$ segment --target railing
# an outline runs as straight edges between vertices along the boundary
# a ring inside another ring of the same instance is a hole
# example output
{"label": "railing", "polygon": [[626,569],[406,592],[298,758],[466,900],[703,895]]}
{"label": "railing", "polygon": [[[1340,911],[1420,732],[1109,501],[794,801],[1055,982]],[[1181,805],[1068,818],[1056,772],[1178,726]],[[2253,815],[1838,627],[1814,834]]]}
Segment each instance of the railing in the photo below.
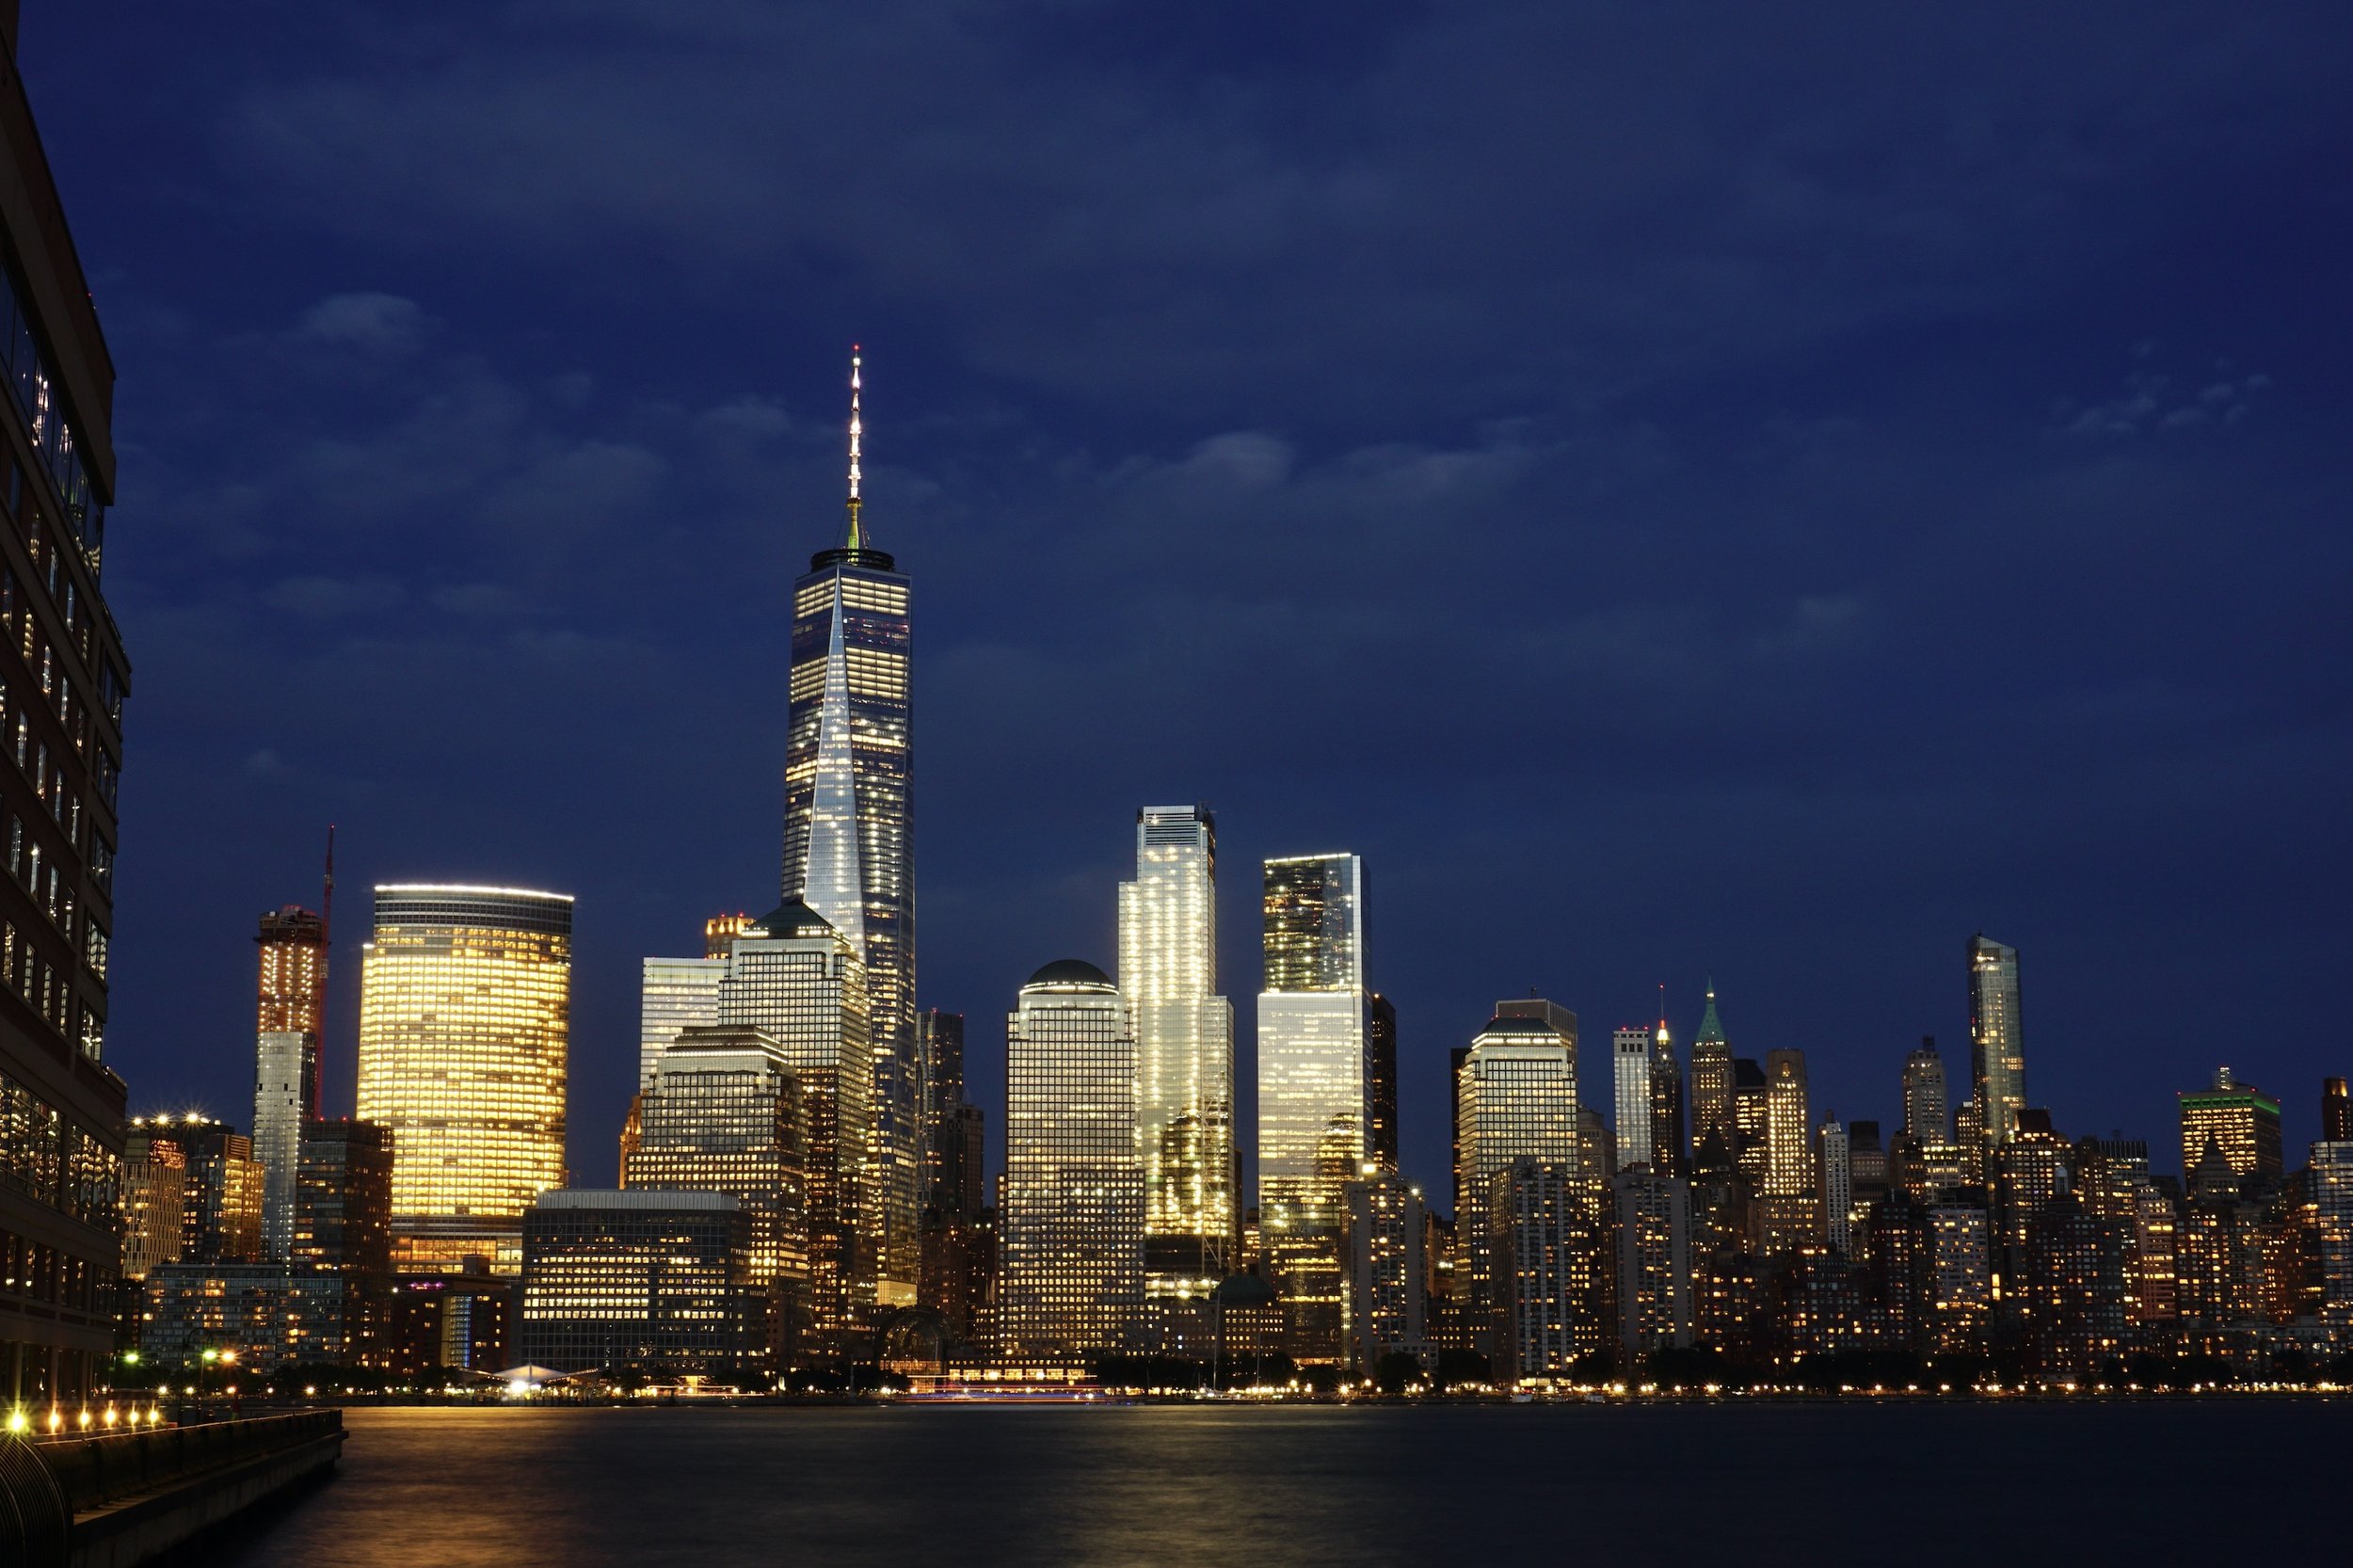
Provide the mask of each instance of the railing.
{"label": "railing", "polygon": [[63,1494],[71,1514],[257,1458],[295,1448],[342,1432],[341,1411],[327,1409],[241,1420],[87,1437],[79,1436],[37,1442],[31,1446]]}

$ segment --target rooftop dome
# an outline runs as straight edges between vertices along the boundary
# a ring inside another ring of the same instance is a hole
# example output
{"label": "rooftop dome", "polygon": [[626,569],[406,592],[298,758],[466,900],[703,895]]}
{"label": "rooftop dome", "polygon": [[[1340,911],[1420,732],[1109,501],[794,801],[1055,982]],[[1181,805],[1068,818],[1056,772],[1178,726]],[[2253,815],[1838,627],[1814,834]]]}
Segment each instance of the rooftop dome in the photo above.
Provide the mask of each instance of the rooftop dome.
{"label": "rooftop dome", "polygon": [[1096,966],[1082,960],[1066,958],[1050,963],[1036,970],[1027,983],[1028,986],[1065,986],[1081,985],[1112,988],[1112,981]]}
{"label": "rooftop dome", "polygon": [[772,938],[791,938],[830,936],[836,932],[832,924],[804,904],[800,899],[789,900],[753,923],[745,934]]}

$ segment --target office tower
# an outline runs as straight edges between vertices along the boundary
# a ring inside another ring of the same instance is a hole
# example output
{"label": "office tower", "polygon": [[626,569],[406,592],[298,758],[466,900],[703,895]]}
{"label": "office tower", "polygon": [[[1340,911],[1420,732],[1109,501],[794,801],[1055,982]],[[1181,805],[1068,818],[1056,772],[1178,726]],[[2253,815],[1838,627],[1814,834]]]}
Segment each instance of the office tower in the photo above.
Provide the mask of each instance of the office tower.
{"label": "office tower", "polygon": [[357,1120],[319,1120],[307,1127],[299,1148],[294,1225],[289,1248],[290,1276],[324,1271],[343,1280],[344,1359],[376,1368],[389,1365],[393,1277],[392,1260],[392,1143],[386,1129]]}
{"label": "office tower", "polygon": [[1622,1026],[1612,1032],[1613,1122],[1619,1157],[1624,1166],[1649,1168],[1652,1159],[1651,1058],[1652,1032],[1647,1026]]}
{"label": "office tower", "polygon": [[964,1059],[965,1016],[928,1008],[918,1015],[917,1031],[923,1085],[923,1204],[928,1208],[943,1207],[942,1183],[946,1176],[946,1144],[966,1097]]}
{"label": "office tower", "polygon": [[1923,1036],[1921,1045],[1907,1056],[1902,1072],[1903,1131],[1916,1143],[1924,1145],[1953,1143],[1948,1085],[1933,1036]]}
{"label": "office tower", "polygon": [[883,1306],[912,1304],[920,1263],[921,1083],[915,1028],[916,954],[913,863],[910,584],[890,555],[873,547],[861,517],[861,360],[853,352],[848,498],[843,543],[818,552],[793,587],[782,867],[783,898],[804,902],[843,936],[865,968],[871,1029],[872,1106],[867,1183],[877,1239],[874,1300]]}
{"label": "office tower", "polygon": [[1771,1147],[1769,1133],[1769,1082],[1762,1064],[1745,1058],[1733,1060],[1733,1132],[1729,1140],[1739,1172],[1760,1194],[1765,1192]]}
{"label": "office tower", "polygon": [[140,1280],[155,1267],[180,1259],[184,1246],[184,1207],[190,1197],[186,1149],[171,1135],[152,1136],[143,1118],[135,1119],[124,1137],[121,1180],[123,1278]]}
{"label": "office tower", "polygon": [[1381,1168],[1347,1187],[1347,1270],[1350,1281],[1348,1321],[1353,1363],[1369,1376],[1384,1355],[1402,1354],[1424,1360],[1432,1352],[1425,1314],[1428,1274],[1427,1219],[1420,1191],[1390,1169]]}
{"label": "office tower", "polygon": [[886,1232],[872,1192],[876,1073],[872,1061],[867,972],[846,936],[806,904],[790,900],[732,938],[718,1002],[718,1027],[740,1040],[750,1031],[772,1042],[799,1087],[805,1119],[803,1154],[808,1256],[806,1330],[795,1352],[821,1360],[855,1359],[866,1340],[860,1332],[898,1306],[911,1304],[911,1289],[878,1274]]}
{"label": "office tower", "polygon": [[1495,1254],[1488,1273],[1496,1283],[1499,1325],[1493,1360],[1497,1381],[1554,1379],[1567,1375],[1579,1353],[1577,1327],[1585,1306],[1585,1278],[1577,1262],[1589,1242],[1572,1162],[1516,1159],[1491,1176],[1485,1235]]}
{"label": "office tower", "polygon": [[1977,1133],[1980,1147],[1990,1152],[2014,1137],[2018,1113],[2025,1105],[2018,955],[2016,949],[1990,940],[1979,932],[1968,943],[1973,1079]]}
{"label": "office tower", "polygon": [[955,1341],[971,1342],[980,1336],[995,1272],[997,1215],[986,1197],[984,1112],[969,1102],[958,1104],[931,1146],[938,1159],[938,1176],[926,1214],[920,1300],[939,1314]]}
{"label": "office tower", "polygon": [[357,1107],[360,1119],[384,1128],[393,1136],[393,1221],[396,1259],[404,1270],[454,1266],[468,1256],[486,1256],[500,1272],[520,1267],[522,1214],[536,1194],[564,1181],[573,900],[568,895],[459,885],[379,885],[375,890],[374,937],[363,952]]}
{"label": "office tower", "polygon": [[1822,1125],[1817,1134],[1816,1154],[1820,1181],[1824,1238],[1834,1252],[1843,1256],[1851,1253],[1850,1219],[1853,1203],[1853,1179],[1850,1139],[1848,1129],[1837,1121],[1833,1112]]}
{"label": "office tower", "polygon": [[2211,1089],[2178,1094],[2182,1158],[2185,1173],[2198,1169],[2209,1143],[2217,1146],[2233,1173],[2248,1180],[2251,1191],[2276,1189],[2284,1176],[2281,1108],[2277,1100],[2253,1085],[2237,1080],[2227,1065],[2217,1070]]}
{"label": "office tower", "polygon": [[359,1120],[330,1119],[315,1122],[303,1140],[298,1173],[296,1229],[291,1249],[292,1261],[302,1266],[329,1269],[349,1277],[389,1284],[392,1267],[392,1139],[385,1128]]}
{"label": "office tower", "polygon": [[1927,1208],[1927,1274],[1925,1338],[1931,1353],[1952,1353],[1978,1348],[1993,1301],[1992,1241],[1987,1210],[1973,1205],[1940,1204]]}
{"label": "office tower", "polygon": [[[1515,1161],[1528,1160],[1553,1172],[1567,1203],[1579,1151],[1575,1015],[1548,1001],[1499,1003],[1497,1013],[1473,1040],[1459,1076],[1457,1129],[1463,1191],[1457,1215],[1458,1285],[1471,1338],[1496,1359],[1498,1372],[1512,1349],[1506,1317],[1511,1282],[1496,1271],[1507,1240],[1496,1229],[1497,1215],[1511,1213],[1511,1199],[1497,1197],[1497,1180]],[[1542,1009],[1537,1013],[1505,1012],[1507,1007]]]}
{"label": "office tower", "polygon": [[1993,1206],[1993,1262],[1997,1285],[2013,1297],[2023,1289],[2039,1227],[2048,1208],[2074,1186],[2073,1146],[2053,1129],[2047,1110],[2029,1108],[2018,1113],[2009,1141],[1995,1152],[1988,1172]]}
{"label": "office tower", "polygon": [[568,1372],[629,1367],[670,1376],[699,1374],[728,1384],[745,1377],[760,1349],[754,1325],[758,1291],[750,1280],[751,1221],[736,1199],[722,1193],[633,1188],[618,1190],[554,1189],[540,1192],[522,1215],[520,1322],[515,1346],[521,1362]]}
{"label": "office tower", "polygon": [[1658,1350],[1689,1348],[1693,1341],[1694,1317],[1690,1243],[1690,1187],[1686,1181],[1667,1176],[1636,1171],[1621,1173],[1614,1183],[1618,1246],[1619,1342],[1631,1363]]}
{"label": "office tower", "polygon": [[2322,1318],[2342,1339],[2353,1331],[2353,1139],[2330,1138],[2312,1145],[2310,1168],[2317,1214],[2319,1264],[2322,1285]]}
{"label": "office tower", "polygon": [[292,904],[260,917],[257,935],[258,965],[257,1034],[289,1032],[306,1036],[300,1077],[303,1120],[315,1120],[321,1113],[321,1062],[329,937],[324,916]]}
{"label": "office tower", "polygon": [[1375,991],[1369,999],[1369,1160],[1383,1170],[1396,1172],[1400,1163],[1399,1143],[1397,1021],[1394,1004],[1385,996]]}
{"label": "office tower", "polygon": [[1656,1174],[1681,1177],[1689,1171],[1683,1074],[1673,1046],[1666,1020],[1662,1016],[1654,1030],[1649,1074],[1651,1163]]}
{"label": "office tower", "polygon": [[306,1124],[303,1080],[316,1053],[314,1037],[303,1032],[264,1031],[257,1036],[252,1142],[254,1157],[263,1166],[263,1256],[271,1262],[288,1258],[293,1238],[300,1145]]}
{"label": "office tower", "polygon": [[1858,1211],[1881,1199],[1891,1187],[1891,1170],[1888,1152],[1882,1143],[1880,1124],[1875,1120],[1856,1120],[1849,1124],[1849,1157],[1852,1188],[1852,1205]]}
{"label": "office tower", "polygon": [[1363,1174],[1370,1112],[1369,994],[1364,984],[1364,910],[1362,860],[1348,854],[1268,859],[1264,864],[1263,939],[1266,988],[1258,998],[1258,1209],[1271,1278],[1284,1301],[1290,1353],[1302,1363],[1336,1364],[1345,1360],[1343,1246],[1345,1230],[1344,1186]]}
{"label": "office tower", "polygon": [[686,1030],[716,1024],[719,988],[727,968],[726,952],[698,958],[646,957],[641,963],[639,1089],[650,1085],[660,1055]]}
{"label": "office tower", "polygon": [[264,1175],[248,1138],[224,1123],[191,1113],[176,1119],[168,1115],[134,1118],[127,1131],[139,1141],[147,1160],[177,1159],[183,1169],[182,1232],[176,1250],[166,1259],[161,1238],[152,1242],[154,1260],[199,1263],[255,1262],[261,1259]]}
{"label": "office tower", "polygon": [[1109,977],[1090,964],[1067,958],[1043,967],[1023,986],[1007,1023],[1006,1161],[1002,1192],[999,1335],[1002,1352],[1019,1364],[1064,1364],[1128,1348],[1142,1304],[1144,1191],[1137,1140],[1137,1048],[1129,1007]]}
{"label": "office tower", "polygon": [[235,1352],[232,1365],[261,1373],[293,1364],[344,1362],[352,1350],[346,1337],[345,1282],[337,1274],[273,1262],[183,1262],[159,1265],[145,1279],[137,1346],[146,1359],[169,1365],[190,1365],[205,1352]]}
{"label": "office tower", "polygon": [[1711,980],[1705,993],[1705,1011],[1690,1052],[1691,1140],[1694,1152],[1711,1132],[1721,1134],[1727,1150],[1737,1150],[1737,1127],[1734,1106],[1735,1081],[1734,1064],[1717,1011],[1717,997]]}
{"label": "office tower", "polygon": [[1820,1195],[1815,1164],[1804,1053],[1799,1049],[1769,1051],[1765,1062],[1763,1179],[1759,1182],[1760,1250],[1769,1256],[1796,1249],[1822,1240]]}
{"label": "office tower", "polygon": [[1147,1300],[1201,1301],[1228,1270],[1235,1244],[1236,1208],[1233,1109],[1232,1012],[1216,983],[1216,838],[1213,815],[1204,807],[1166,806],[1141,808],[1136,818],[1136,877],[1118,888],[1119,986],[1133,1014],[1139,1061],[1138,1133],[1145,1192],[1144,1269]]}
{"label": "office tower", "polygon": [[641,1092],[638,1139],[620,1168],[623,1188],[722,1192],[735,1200],[748,1224],[745,1279],[762,1304],[751,1349],[775,1357],[777,1368],[792,1365],[808,1310],[809,1255],[807,1181],[808,1106],[782,1043],[757,1028],[715,1026],[687,1029],[658,1060],[652,1083]]}
{"label": "office tower", "polygon": [[75,1401],[89,1396],[114,1349],[113,1304],[122,1255],[115,1185],[124,1132],[125,1087],[104,1064],[117,800],[128,664],[100,587],[104,515],[114,490],[111,361],[15,61],[14,4],[0,33],[0,135],[7,165],[0,199],[8,266],[0,274],[0,324],[11,366],[0,428],[0,494],[8,503],[0,558],[0,742],[14,762],[0,769],[9,873],[0,906],[0,982],[15,1000],[0,1015],[0,1235],[40,1249],[46,1266],[23,1272],[0,1318],[0,1405]]}
{"label": "office tower", "polygon": [[1753,1188],[1740,1172],[1722,1129],[1711,1129],[1694,1150],[1689,1194],[1690,1249],[1695,1341],[1721,1347],[1736,1336],[1746,1304],[1740,1298],[1740,1286],[1750,1242]]}
{"label": "office tower", "polygon": [[2324,1079],[2321,1108],[2322,1142],[2353,1142],[2353,1098],[2348,1098],[2347,1082],[2345,1078],[2332,1077]]}

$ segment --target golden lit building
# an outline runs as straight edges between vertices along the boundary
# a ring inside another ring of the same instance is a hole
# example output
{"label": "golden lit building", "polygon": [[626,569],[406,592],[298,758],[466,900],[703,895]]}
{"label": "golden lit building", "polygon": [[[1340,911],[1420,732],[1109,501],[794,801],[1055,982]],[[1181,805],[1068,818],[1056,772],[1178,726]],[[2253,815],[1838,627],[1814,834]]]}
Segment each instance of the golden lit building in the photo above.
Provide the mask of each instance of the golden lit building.
{"label": "golden lit building", "polygon": [[407,1272],[448,1268],[477,1256],[504,1273],[520,1268],[522,1215],[540,1192],[564,1183],[572,900],[564,894],[465,886],[395,885],[376,887],[374,938],[364,952],[358,1086],[359,1118],[389,1128],[393,1138],[392,1217],[396,1266]]}
{"label": "golden lit building", "polygon": [[2234,1174],[2249,1180],[2252,1188],[2269,1189],[2282,1180],[2284,1166],[2281,1109],[2278,1100],[2253,1085],[2236,1079],[2228,1066],[2217,1069],[2211,1088],[2178,1094],[2183,1167],[2185,1173],[2197,1170],[2211,1141]]}
{"label": "golden lit building", "polygon": [[1131,1347],[1143,1299],[1144,1176],[1136,1144],[1137,1052],[1130,1008],[1107,975],[1084,961],[1066,959],[1044,966],[1031,977],[1007,1022],[1006,1169],[1003,1176],[999,1335],[1002,1358],[1016,1367],[1064,1365]]}

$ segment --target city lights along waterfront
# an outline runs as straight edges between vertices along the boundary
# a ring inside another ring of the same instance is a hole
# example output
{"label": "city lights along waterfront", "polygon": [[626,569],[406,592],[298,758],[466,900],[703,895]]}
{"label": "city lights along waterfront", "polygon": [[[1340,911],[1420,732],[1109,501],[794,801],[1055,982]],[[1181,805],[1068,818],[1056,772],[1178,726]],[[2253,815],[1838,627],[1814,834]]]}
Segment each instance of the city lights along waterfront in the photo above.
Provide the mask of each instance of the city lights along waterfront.
{"label": "city lights along waterfront", "polygon": [[[1679,69],[1711,96],[1667,133],[1521,125],[1509,98],[1589,111],[1590,83],[1450,77],[1443,12],[1284,24],[1217,65],[1230,21],[1189,15],[1184,50],[1111,16],[1050,28],[882,25],[836,82],[787,79],[845,23],[682,5],[583,92],[563,72],[635,25],[610,7],[532,54],[537,12],[373,22],[329,82],[270,55],[353,25],[338,15],[74,94],[54,169],[18,68],[18,3],[0,9],[0,1564],[121,1568],[161,1558],[264,1565],[1427,1563],[1594,1556],[1777,1563],[1893,1551],[1905,1564],[2344,1559],[2353,1368],[2353,1048],[2325,1032],[2180,1026],[2172,1055],[2085,1030],[2082,996],[2240,997],[2342,946],[2340,809],[2296,790],[2343,774],[2333,647],[2343,467],[2326,364],[2275,376],[2317,313],[2113,305],[2182,233],[2234,235],[2239,208],[2123,222],[2119,192],[2264,188],[2345,138],[2182,170],[2131,164],[2111,123],[2249,155],[2254,130],[2168,101],[2155,43],[2124,73],[2039,56],[2032,91],[1992,72],[1905,152],[1888,71],[1816,48],[1760,136],[1742,105],[1788,21],[1731,36],[1741,92]],[[1726,184],[1738,216],[1617,278],[1561,236],[1679,233]],[[2065,213],[2119,248],[2063,287],[2027,275],[2083,250],[1987,209]],[[1431,80],[1430,153],[1385,151],[1357,79],[1404,103]],[[698,151],[695,120],[781,27],[794,56],[720,114],[728,157]],[[159,767],[124,810],[125,712],[141,647]],[[2306,101],[2232,35],[2230,97],[2293,121]],[[1490,262],[1536,222],[1541,288],[1416,281]],[[2035,124],[2020,104],[2086,74],[2149,95]],[[2112,336],[2028,362],[2034,295]],[[1801,287],[1733,240],[1801,216]],[[998,62],[1020,92],[957,90],[933,34]],[[1879,280],[1846,270],[1877,230],[1937,238]],[[1632,173],[1556,191],[1517,150]],[[1787,520],[1843,506],[1866,517],[1865,549]],[[1932,441],[1886,361],[1935,378]],[[1735,129],[1705,181],[1666,148]],[[1018,156],[982,134],[1004,96],[1024,104]],[[1870,82],[1840,146],[1827,79]],[[2302,72],[2336,88],[2342,60],[2316,22]],[[1966,691],[1933,742],[1895,721]],[[2122,519],[2153,600],[2116,584]],[[1694,214],[1641,214],[1619,189],[1675,191]],[[2258,872],[2301,856],[2307,907]],[[2277,579],[2190,600],[2253,560]],[[1252,147],[1278,120],[1333,147]],[[723,307],[724,344],[672,329]],[[824,180],[770,189],[772,157]],[[1851,200],[1880,163],[1910,183]]]}

